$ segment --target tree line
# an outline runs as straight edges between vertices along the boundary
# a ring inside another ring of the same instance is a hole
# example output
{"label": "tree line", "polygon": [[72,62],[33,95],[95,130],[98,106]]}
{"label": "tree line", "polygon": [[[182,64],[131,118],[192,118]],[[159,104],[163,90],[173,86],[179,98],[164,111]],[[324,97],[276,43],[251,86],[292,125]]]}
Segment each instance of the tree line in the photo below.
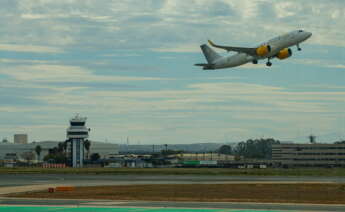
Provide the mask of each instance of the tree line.
{"label": "tree line", "polygon": [[[63,142],[59,142],[57,146],[49,149],[48,152],[48,153],[45,157],[44,155],[43,161],[52,161],[55,163],[66,163],[67,161],[67,145],[68,147],[67,141]],[[91,143],[89,140],[85,140],[83,143],[84,147],[86,151],[86,159],[89,159],[89,153],[91,145]],[[35,151],[38,157],[38,160],[40,160],[42,149],[43,148],[39,145],[38,144],[35,148]],[[91,155],[91,159],[97,160],[101,157],[100,156],[97,152],[95,155]]]}
{"label": "tree line", "polygon": [[240,142],[233,147],[229,145],[225,145],[221,146],[218,150],[218,153],[223,154],[235,155],[236,156],[251,159],[271,159],[272,157],[272,145],[275,144],[280,144],[280,141],[272,138],[268,138],[266,139],[262,138],[260,139],[248,139],[250,140]]}

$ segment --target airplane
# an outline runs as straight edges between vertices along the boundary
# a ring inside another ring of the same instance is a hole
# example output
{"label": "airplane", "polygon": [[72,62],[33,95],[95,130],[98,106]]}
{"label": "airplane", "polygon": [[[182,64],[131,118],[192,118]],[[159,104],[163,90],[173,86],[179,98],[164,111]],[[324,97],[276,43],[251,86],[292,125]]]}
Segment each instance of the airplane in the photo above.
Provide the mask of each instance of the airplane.
{"label": "airplane", "polygon": [[297,50],[301,52],[300,43],[305,41],[312,36],[313,33],[302,30],[296,30],[274,38],[254,48],[235,47],[229,46],[223,46],[215,44],[210,40],[208,40],[209,44],[213,47],[223,49],[229,52],[232,51],[238,53],[234,55],[222,56],[217,53],[206,44],[200,46],[203,53],[208,63],[195,64],[195,66],[202,66],[204,70],[210,70],[219,69],[230,68],[242,65],[251,62],[254,64],[258,64],[258,60],[263,60],[267,59],[266,65],[270,67],[272,64],[271,59],[276,58],[282,60],[290,57],[292,54],[291,46],[297,46]]}

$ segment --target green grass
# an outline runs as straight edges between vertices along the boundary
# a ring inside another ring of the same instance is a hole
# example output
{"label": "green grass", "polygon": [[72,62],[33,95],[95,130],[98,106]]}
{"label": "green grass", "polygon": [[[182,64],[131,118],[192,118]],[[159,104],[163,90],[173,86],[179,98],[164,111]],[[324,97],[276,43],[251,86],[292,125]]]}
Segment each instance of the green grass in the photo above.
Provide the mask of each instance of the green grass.
{"label": "green grass", "polygon": [[345,168],[307,168],[275,169],[271,168],[267,169],[240,169],[218,168],[79,168],[52,169],[34,168],[0,168],[0,174],[102,174],[125,175],[135,174],[146,175],[208,175],[239,176],[243,175],[252,176],[345,176]]}

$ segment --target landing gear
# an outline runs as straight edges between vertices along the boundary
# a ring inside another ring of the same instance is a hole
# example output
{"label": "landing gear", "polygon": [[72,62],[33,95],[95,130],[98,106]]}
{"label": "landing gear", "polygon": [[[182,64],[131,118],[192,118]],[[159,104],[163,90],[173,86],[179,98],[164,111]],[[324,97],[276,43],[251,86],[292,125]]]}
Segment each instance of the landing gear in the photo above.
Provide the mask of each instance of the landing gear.
{"label": "landing gear", "polygon": [[299,45],[298,43],[297,45],[297,50],[300,51],[302,50]]}
{"label": "landing gear", "polygon": [[254,64],[258,64],[258,60],[253,60],[252,63]]}
{"label": "landing gear", "polygon": [[271,58],[268,58],[268,60],[266,64],[266,66],[270,67],[271,65],[272,67],[272,63],[270,61]]}

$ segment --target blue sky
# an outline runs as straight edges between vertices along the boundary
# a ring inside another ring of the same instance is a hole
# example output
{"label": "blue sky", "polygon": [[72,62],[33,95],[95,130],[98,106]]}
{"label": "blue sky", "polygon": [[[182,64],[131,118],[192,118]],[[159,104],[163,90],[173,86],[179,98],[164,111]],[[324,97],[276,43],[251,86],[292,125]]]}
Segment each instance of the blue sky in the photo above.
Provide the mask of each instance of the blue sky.
{"label": "blue sky", "polygon": [[[232,142],[259,137],[272,137],[283,140],[307,141],[306,136],[312,133],[321,138],[345,139],[345,2],[341,0],[300,0],[296,1],[264,0],[135,0],[96,0],[0,0],[0,137],[12,138],[14,133],[28,133],[30,140],[64,140],[69,118],[78,113],[88,117],[88,125],[92,130],[90,139],[124,144],[128,135],[132,144],[208,142]],[[205,61],[198,46],[210,39],[225,45],[252,47],[271,38],[296,29],[302,29],[313,32],[313,37],[301,45],[303,52],[297,52],[293,46],[293,57],[282,61],[274,60],[271,68],[266,68],[263,62],[257,66],[250,64],[237,68],[213,71],[203,71],[192,65]]]}

